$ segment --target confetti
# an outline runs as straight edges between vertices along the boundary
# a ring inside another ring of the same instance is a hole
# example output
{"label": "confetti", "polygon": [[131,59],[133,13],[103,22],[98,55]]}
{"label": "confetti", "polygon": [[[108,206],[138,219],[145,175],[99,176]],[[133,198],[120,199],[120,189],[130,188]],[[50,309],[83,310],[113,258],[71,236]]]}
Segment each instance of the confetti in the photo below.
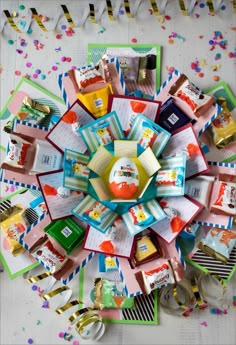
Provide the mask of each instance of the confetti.
{"label": "confetti", "polygon": [[20,76],[21,74],[22,73],[18,70],[16,70],[15,73],[16,76]]}
{"label": "confetti", "polygon": [[27,62],[26,65],[26,67],[30,68],[32,65],[32,63],[31,62]]}
{"label": "confetti", "polygon": [[206,327],[208,326],[207,322],[205,321],[201,322],[200,324]]}
{"label": "confetti", "polygon": [[101,30],[98,31],[98,33],[103,33],[107,30],[103,27],[99,29]]}
{"label": "confetti", "polygon": [[39,325],[41,323],[40,320],[37,320],[36,323],[36,325]]}
{"label": "confetti", "polygon": [[236,296],[233,296],[233,306],[236,306]]}
{"label": "confetti", "polygon": [[8,40],[8,44],[11,45],[15,44],[14,43],[14,41],[12,40]]}
{"label": "confetti", "polygon": [[56,39],[61,39],[62,38],[62,34],[57,34],[56,37]]}
{"label": "confetti", "polygon": [[220,79],[218,75],[214,75],[212,79],[215,81],[219,81],[219,79]]}
{"label": "confetti", "polygon": [[33,344],[33,339],[31,338],[30,337],[27,341],[28,344]]}
{"label": "confetti", "polygon": [[49,302],[48,301],[44,301],[42,305],[42,308],[49,308]]}
{"label": "confetti", "polygon": [[24,10],[25,8],[25,6],[23,5],[19,5],[19,10]]}
{"label": "confetti", "polygon": [[53,71],[55,71],[59,68],[57,66],[53,65],[52,68]]}
{"label": "confetti", "polygon": [[41,74],[40,77],[42,80],[46,79],[46,75],[45,74]]}
{"label": "confetti", "polygon": [[132,38],[131,41],[133,43],[137,43],[137,39],[136,38]]}

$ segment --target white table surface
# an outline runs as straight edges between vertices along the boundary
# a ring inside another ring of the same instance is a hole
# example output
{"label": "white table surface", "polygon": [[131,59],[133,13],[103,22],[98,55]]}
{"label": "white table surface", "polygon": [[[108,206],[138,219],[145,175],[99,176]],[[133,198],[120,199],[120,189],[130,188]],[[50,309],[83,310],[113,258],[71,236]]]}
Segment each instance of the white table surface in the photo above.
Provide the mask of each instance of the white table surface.
{"label": "white table surface", "polygon": [[[16,53],[19,37],[25,38],[29,44],[27,48],[28,60],[32,62],[34,67],[48,72],[55,63],[59,62],[57,71],[47,75],[46,80],[36,80],[39,84],[60,97],[60,92],[57,83],[57,74],[66,71],[73,65],[79,66],[87,64],[87,43],[131,43],[132,38],[136,38],[139,44],[160,44],[162,48],[162,82],[168,77],[167,68],[173,66],[187,75],[197,85],[202,89],[210,87],[214,82],[212,78],[214,74],[218,74],[221,80],[225,80],[235,94],[236,92],[235,59],[230,59],[227,54],[235,49],[236,43],[235,32],[231,29],[236,27],[236,15],[230,1],[223,1],[226,5],[226,9],[221,11],[214,17],[209,16],[206,9],[196,8],[195,13],[199,13],[201,17],[197,18],[194,14],[189,17],[183,17],[175,1],[169,1],[165,13],[171,16],[171,20],[160,23],[156,17],[147,15],[147,10],[150,6],[148,0],[142,3],[136,19],[128,19],[124,16],[114,23],[109,22],[105,14],[100,24],[90,24],[86,22],[84,28],[76,28],[74,37],[62,37],[61,41],[55,39],[56,32],[43,33],[34,23],[32,35],[14,33],[7,24],[1,37],[1,109],[21,78],[15,75],[15,70],[20,70],[22,75],[34,72],[26,68],[23,56]],[[232,296],[236,296],[236,274],[227,289],[229,309],[227,315],[212,315],[208,309],[203,311],[194,310],[191,316],[186,318],[169,315],[160,310],[159,325],[153,326],[131,325],[107,325],[106,333],[99,343],[108,344],[207,344],[211,345],[230,344],[236,344],[236,311],[232,304]],[[0,296],[1,300],[0,309],[0,341],[1,345],[14,344],[27,344],[27,339],[32,338],[35,344],[49,345],[56,344],[67,344],[66,340],[59,338],[58,333],[67,330],[68,325],[64,315],[58,316],[52,310],[41,308],[42,302],[36,293],[32,291],[30,285],[21,277],[11,280],[7,277],[7,273],[3,271],[0,275]],[[88,1],[83,0],[77,1],[73,0],[59,1],[54,0],[34,1],[0,0],[0,11],[6,10],[19,12],[19,5],[24,4],[26,8],[35,7],[39,12],[52,18],[61,3],[66,4],[76,19],[79,15],[79,11]],[[211,52],[208,42],[213,37],[214,31],[221,31],[228,44],[228,50]],[[201,79],[190,67],[191,61],[206,59],[206,66],[202,68],[205,76]],[[173,45],[168,44],[168,37],[173,31],[185,38],[185,42],[175,38]],[[33,39],[37,39],[44,44],[43,50],[37,51],[33,44]],[[72,327],[71,332],[80,344],[93,342],[81,340]],[[75,294],[78,288],[78,279],[75,278],[70,284]],[[216,73],[212,72],[211,66],[219,62],[222,66]],[[60,61],[61,56],[72,57],[71,63],[64,63]],[[220,61],[213,60],[216,52],[221,52],[222,57]],[[7,44],[9,39],[15,40],[14,45]],[[106,29],[103,33],[98,33],[102,26]],[[60,52],[54,51],[58,47],[62,48]],[[203,321],[207,321],[207,326],[201,325]],[[61,32],[59,24],[57,31]],[[36,325],[39,319],[41,324]],[[145,21],[142,16],[147,16]]]}

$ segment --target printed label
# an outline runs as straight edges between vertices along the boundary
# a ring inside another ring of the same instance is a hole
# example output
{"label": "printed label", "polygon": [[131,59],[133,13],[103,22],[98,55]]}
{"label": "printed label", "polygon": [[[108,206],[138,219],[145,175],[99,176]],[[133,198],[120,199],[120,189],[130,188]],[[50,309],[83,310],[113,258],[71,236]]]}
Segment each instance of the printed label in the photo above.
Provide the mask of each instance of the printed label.
{"label": "printed label", "polygon": [[66,227],[62,229],[61,233],[67,238],[71,235],[72,231],[70,228]]}

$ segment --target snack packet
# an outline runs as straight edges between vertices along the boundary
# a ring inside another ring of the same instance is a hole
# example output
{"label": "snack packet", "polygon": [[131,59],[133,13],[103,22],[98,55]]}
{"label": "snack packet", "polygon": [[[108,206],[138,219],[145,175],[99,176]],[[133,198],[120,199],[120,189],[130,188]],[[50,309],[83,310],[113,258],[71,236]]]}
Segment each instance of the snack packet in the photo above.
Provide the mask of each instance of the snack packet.
{"label": "snack packet", "polygon": [[169,91],[169,94],[173,96],[182,100],[193,112],[196,117],[200,117],[201,116],[215,103],[215,99],[212,97],[203,93],[199,88],[189,81],[189,80],[186,75],[182,74],[177,80],[171,87]]}
{"label": "snack packet", "polygon": [[154,289],[159,288],[160,288],[169,284],[173,284],[175,283],[175,279],[173,270],[170,262],[169,260],[148,271],[144,271],[142,270],[135,273],[135,277],[140,287],[142,292],[145,294],[150,294]]}
{"label": "snack packet", "polygon": [[26,231],[30,224],[26,216],[26,212],[25,208],[21,205],[17,204],[5,211],[0,214],[0,227],[3,234],[8,245],[8,249],[10,253],[14,256],[21,254],[24,250],[23,246],[18,242],[20,235]]}
{"label": "snack packet", "polygon": [[210,229],[205,238],[201,240],[198,246],[203,252],[212,257],[224,263],[225,264],[227,264],[228,260],[229,260],[231,251],[235,247],[236,243],[236,232],[235,232],[228,230],[217,228],[216,229],[215,227]]}
{"label": "snack packet", "polygon": [[217,214],[222,214],[235,216],[236,214],[236,183],[221,181],[220,180],[220,184],[217,198],[211,206],[211,212],[213,212]]}
{"label": "snack packet", "polygon": [[3,162],[3,163],[7,163],[7,164],[12,166],[13,167],[24,169],[25,167],[26,158],[28,150],[31,146],[31,143],[28,142],[22,138],[16,135],[12,134],[9,135],[10,139],[7,149],[7,154]]}
{"label": "snack packet", "polygon": [[121,309],[128,308],[134,308],[134,297],[127,297],[125,292],[123,283],[118,281],[111,281],[107,279],[103,278],[96,278],[94,282],[94,308],[99,310],[107,308],[117,308]]}
{"label": "snack packet", "polygon": [[73,250],[79,246],[82,242],[84,238],[85,232],[85,230],[78,225],[73,219],[67,218],[66,219],[62,219],[51,223],[47,225],[44,229],[44,231],[52,237],[59,243],[62,248],[64,248],[67,254],[70,255]]}

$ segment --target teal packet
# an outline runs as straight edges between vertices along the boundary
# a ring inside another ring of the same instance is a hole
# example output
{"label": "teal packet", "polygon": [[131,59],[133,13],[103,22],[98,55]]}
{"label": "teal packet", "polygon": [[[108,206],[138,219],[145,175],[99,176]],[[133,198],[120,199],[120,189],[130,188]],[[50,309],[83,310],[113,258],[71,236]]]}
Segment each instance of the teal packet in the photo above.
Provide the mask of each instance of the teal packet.
{"label": "teal packet", "polygon": [[124,287],[122,282],[115,281],[111,281],[107,279],[103,278],[95,278],[94,285],[94,308],[100,310],[108,308],[112,309],[116,309],[133,308],[135,305],[134,301],[134,297],[127,297]]}
{"label": "teal packet", "polygon": [[198,246],[203,252],[212,257],[224,263],[225,264],[227,264],[228,260],[229,260],[231,251],[235,247],[236,243],[236,232],[234,232],[229,230],[217,228],[214,227],[210,229],[205,238],[204,238],[199,242]]}
{"label": "teal packet", "polygon": [[83,242],[85,234],[85,230],[78,225],[74,220],[70,218],[65,218],[67,219],[62,219],[51,223],[44,228],[44,231],[57,241],[60,246],[65,249],[67,255],[70,255],[75,248],[76,248]]}

